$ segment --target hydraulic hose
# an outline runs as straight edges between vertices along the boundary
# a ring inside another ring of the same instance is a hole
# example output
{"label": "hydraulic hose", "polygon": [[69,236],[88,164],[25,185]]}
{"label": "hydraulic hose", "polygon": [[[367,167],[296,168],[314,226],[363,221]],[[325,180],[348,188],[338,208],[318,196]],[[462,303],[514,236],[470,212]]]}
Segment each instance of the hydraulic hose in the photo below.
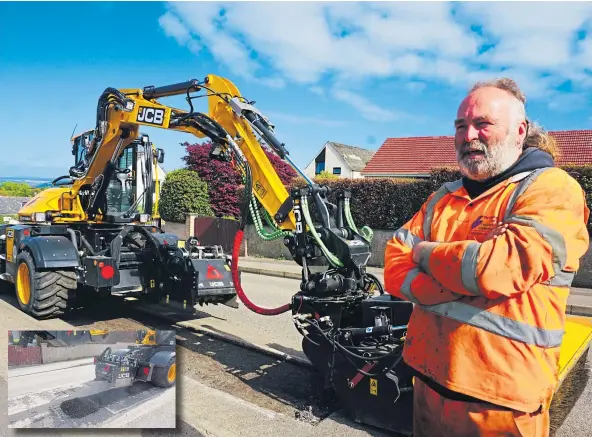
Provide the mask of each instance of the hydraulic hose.
{"label": "hydraulic hose", "polygon": [[274,308],[264,308],[257,305],[250,301],[244,292],[240,283],[238,265],[239,252],[244,233],[244,229],[239,229],[235,235],[232,257],[231,268],[232,277],[237,294],[246,307],[252,311],[262,315],[278,315],[288,311],[292,308],[290,304],[286,304],[280,307]]}
{"label": "hydraulic hose", "polygon": [[[291,310],[291,304],[286,304],[276,308],[267,308],[261,307],[250,301],[241,286],[238,265],[240,247],[244,234],[244,229],[246,225],[246,216],[248,213],[251,202],[252,190],[252,183],[251,170],[240,149],[228,134],[226,138],[230,145],[238,161],[242,163],[244,167],[246,183],[245,184],[245,198],[238,230],[235,235],[231,264],[231,272],[235,289],[239,298],[248,309],[261,315],[278,315]],[[217,126],[217,122],[211,121]]]}

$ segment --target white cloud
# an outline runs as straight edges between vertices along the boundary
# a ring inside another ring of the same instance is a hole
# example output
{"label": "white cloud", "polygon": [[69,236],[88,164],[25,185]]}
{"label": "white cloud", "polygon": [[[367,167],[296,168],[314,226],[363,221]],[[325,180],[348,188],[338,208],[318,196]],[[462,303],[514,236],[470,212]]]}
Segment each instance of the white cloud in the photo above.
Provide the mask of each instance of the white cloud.
{"label": "white cloud", "polygon": [[417,81],[411,81],[406,84],[406,88],[411,91],[413,92],[420,93],[428,86],[425,82]]}
{"label": "white cloud", "polygon": [[159,18],[159,23],[163,29],[166,35],[172,37],[181,45],[187,46],[190,51],[197,54],[202,48],[198,41],[192,39],[191,34],[187,28],[176,16],[169,12],[168,12]]}
{"label": "white cloud", "polygon": [[[308,86],[312,92],[320,93],[327,84],[335,89],[332,97],[356,106],[365,117],[375,120],[392,120],[400,116],[397,112],[383,108],[361,96],[360,91],[369,80],[397,79],[413,83],[436,82],[465,90],[473,81],[503,75],[515,78],[531,100],[555,95],[557,86],[566,80],[577,80],[579,90],[592,90],[592,77],[583,69],[592,67],[592,29],[585,40],[576,45],[576,36],[592,18],[592,3],[580,2],[559,3],[479,2],[441,3],[429,2],[381,2],[375,3],[355,2],[233,2],[222,4],[211,2],[174,2],[159,22],[166,32],[183,44],[187,44],[187,35],[195,35],[196,44],[207,48],[217,61],[240,77],[257,80],[270,86],[280,87],[289,82]],[[489,48],[480,54],[486,43]]]}
{"label": "white cloud", "polygon": [[326,95],[325,94],[325,92],[323,88],[319,86],[311,86],[310,89],[310,91],[317,95],[322,96]]}
{"label": "white cloud", "polygon": [[178,43],[183,45],[187,43],[191,38],[190,32],[187,29],[176,16],[169,12],[168,12],[159,18],[159,23],[167,35],[175,38]]}
{"label": "white cloud", "polygon": [[363,96],[347,90],[339,89],[334,89],[332,93],[333,97],[339,100],[349,104],[356,108],[366,119],[373,121],[393,121],[402,117],[404,115],[394,111],[381,107],[371,102]]}
{"label": "white cloud", "polygon": [[335,127],[344,125],[346,121],[339,120],[335,120],[322,117],[317,117],[301,116],[279,112],[272,111],[272,112],[267,111],[265,115],[269,117],[273,123],[276,120],[278,120],[290,123],[299,124],[312,124],[324,126]]}

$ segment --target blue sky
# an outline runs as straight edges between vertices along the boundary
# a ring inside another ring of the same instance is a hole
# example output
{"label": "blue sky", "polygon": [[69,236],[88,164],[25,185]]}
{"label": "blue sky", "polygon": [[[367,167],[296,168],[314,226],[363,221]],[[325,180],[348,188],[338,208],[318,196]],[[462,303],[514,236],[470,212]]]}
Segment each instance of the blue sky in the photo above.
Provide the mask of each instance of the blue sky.
{"label": "blue sky", "polygon": [[[67,2],[57,3],[1,2],[0,7],[0,129],[0,176],[56,177],[66,173],[73,160],[68,142],[75,124],[78,131],[94,127],[97,98],[106,87],[129,88],[169,84],[213,74],[227,77],[275,123],[276,131],[297,164],[304,167],[327,140],[376,150],[388,136],[451,135],[456,109],[468,87],[476,80],[504,75],[515,78],[528,96],[528,116],[551,130],[592,128],[592,3],[584,3],[428,3],[253,3]],[[165,170],[182,167],[180,141],[199,141],[188,135],[155,129],[145,129],[157,145],[166,151]],[[186,105],[183,100],[167,100],[176,106]]]}

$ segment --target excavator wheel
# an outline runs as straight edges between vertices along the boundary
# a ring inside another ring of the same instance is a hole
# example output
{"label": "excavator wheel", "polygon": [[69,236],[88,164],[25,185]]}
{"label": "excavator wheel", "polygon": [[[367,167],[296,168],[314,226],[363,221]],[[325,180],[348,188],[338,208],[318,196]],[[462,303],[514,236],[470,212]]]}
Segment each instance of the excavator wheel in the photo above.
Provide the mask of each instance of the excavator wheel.
{"label": "excavator wheel", "polygon": [[165,367],[158,367],[153,369],[152,383],[157,386],[165,388],[170,387],[175,384],[176,378],[176,357],[172,357],[167,363]]}
{"label": "excavator wheel", "polygon": [[63,315],[68,307],[68,303],[73,300],[77,286],[76,272],[65,270],[37,271],[32,256],[26,250],[17,255],[17,271],[15,283],[16,295],[20,308],[26,313],[37,318],[50,318]]}

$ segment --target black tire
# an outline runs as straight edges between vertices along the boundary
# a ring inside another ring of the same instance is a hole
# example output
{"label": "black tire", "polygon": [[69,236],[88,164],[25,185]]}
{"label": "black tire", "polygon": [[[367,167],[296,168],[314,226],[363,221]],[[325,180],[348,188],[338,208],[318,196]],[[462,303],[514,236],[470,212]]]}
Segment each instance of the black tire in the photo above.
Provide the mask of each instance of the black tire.
{"label": "black tire", "polygon": [[[53,318],[64,314],[74,300],[77,287],[77,279],[76,272],[68,270],[37,271],[34,261],[29,252],[23,251],[17,257],[17,277],[15,281],[15,288],[17,300],[22,311],[38,319],[45,318]],[[21,289],[22,283],[19,279],[21,264],[25,264],[22,275],[24,280],[28,272],[29,290],[29,296],[28,300],[22,300],[26,295],[26,291]],[[21,292],[25,291],[25,296]]]}
{"label": "black tire", "polygon": [[[176,357],[172,356],[164,367],[155,367],[153,371],[151,382],[155,385],[159,387],[165,388],[170,387],[175,384],[176,380]],[[171,367],[174,367],[173,371],[174,373],[172,380],[169,378]]]}

